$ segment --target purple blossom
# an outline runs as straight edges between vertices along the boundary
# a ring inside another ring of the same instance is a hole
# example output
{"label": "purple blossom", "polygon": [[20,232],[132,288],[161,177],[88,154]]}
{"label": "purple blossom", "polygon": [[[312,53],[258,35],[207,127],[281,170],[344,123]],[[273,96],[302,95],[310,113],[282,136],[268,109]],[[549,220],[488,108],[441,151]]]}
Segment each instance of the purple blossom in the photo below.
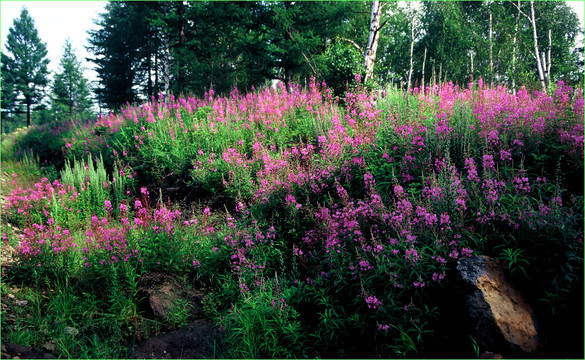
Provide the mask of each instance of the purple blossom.
{"label": "purple blossom", "polygon": [[494,163],[493,155],[489,154],[485,154],[487,155],[483,155],[483,163],[482,161],[484,171],[489,171],[487,170],[496,171],[495,166],[495,161]]}
{"label": "purple blossom", "polygon": [[374,310],[382,306],[382,302],[378,300],[375,296],[370,295],[365,298],[365,301],[368,307],[369,308]]}

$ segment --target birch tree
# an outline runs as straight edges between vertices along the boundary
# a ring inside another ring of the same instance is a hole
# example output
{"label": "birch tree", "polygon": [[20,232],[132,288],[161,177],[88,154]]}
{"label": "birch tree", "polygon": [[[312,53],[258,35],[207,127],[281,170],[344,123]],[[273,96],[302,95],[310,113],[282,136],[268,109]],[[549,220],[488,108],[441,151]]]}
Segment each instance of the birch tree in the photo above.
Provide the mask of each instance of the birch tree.
{"label": "birch tree", "polygon": [[493,84],[494,78],[494,72],[493,53],[493,34],[492,17],[493,19],[491,8],[489,11],[489,74],[490,80]]}
{"label": "birch tree", "polygon": [[514,93],[515,95],[516,93],[516,81],[515,83],[516,76],[514,75],[516,71],[517,53],[518,47],[517,49],[518,39],[518,29],[521,12],[520,11],[520,0],[518,0],[517,7],[519,11],[518,12],[517,16],[515,18],[515,24],[512,45],[513,46],[512,53],[512,89]]}
{"label": "birch tree", "polygon": [[[414,46],[417,34],[415,31],[415,25],[417,20],[417,16],[413,7],[412,2],[408,2],[408,13],[410,17],[410,64],[408,73],[407,92],[409,94],[412,84],[413,60],[414,50]],[[426,47],[425,49],[425,58],[426,56]],[[424,66],[424,60],[423,62],[423,68]],[[422,83],[424,84],[424,79]],[[423,75],[424,77],[424,70]],[[424,91],[424,85],[423,89]]]}
{"label": "birch tree", "polygon": [[522,10],[520,1],[518,4],[514,4],[517,8],[520,13],[527,18],[530,24],[532,29],[533,41],[534,49],[532,54],[535,59],[538,71],[539,78],[543,91],[546,91],[546,85],[545,70],[540,54],[538,43],[537,25],[536,20],[534,8],[534,0],[530,0],[530,15],[527,14]]}
{"label": "birch tree", "polygon": [[383,25],[380,25],[381,11],[384,5],[379,1],[372,1],[371,13],[370,28],[368,42],[365,53],[364,57],[364,61],[365,75],[364,82],[367,82],[373,76],[374,66],[376,60],[376,56],[379,40],[379,36],[380,30]]}

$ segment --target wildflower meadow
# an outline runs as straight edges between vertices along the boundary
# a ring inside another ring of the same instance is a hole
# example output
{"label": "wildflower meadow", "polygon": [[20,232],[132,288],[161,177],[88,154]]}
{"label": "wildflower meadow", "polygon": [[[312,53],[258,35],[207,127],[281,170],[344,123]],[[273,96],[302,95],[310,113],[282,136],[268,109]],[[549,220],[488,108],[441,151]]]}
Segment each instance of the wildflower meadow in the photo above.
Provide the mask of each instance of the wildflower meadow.
{"label": "wildflower meadow", "polygon": [[[582,309],[583,279],[584,90],[570,88],[560,81],[546,93],[487,86],[480,80],[462,87],[449,83],[404,92],[390,88],[374,92],[357,81],[341,101],[324,83],[269,87],[241,93],[236,89],[223,98],[211,90],[202,97],[153,98],[87,122],[79,121],[33,126],[2,137],[2,243],[13,248],[13,263],[2,272],[2,298],[16,285],[26,304],[16,309],[13,318],[2,317],[3,339],[37,347],[56,340],[55,354],[61,357],[102,358],[131,358],[133,345],[147,337],[177,328],[194,319],[178,304],[174,321],[151,319],[142,312],[137,291],[140,276],[154,272],[170,273],[204,293],[203,316],[221,329],[216,356],[226,358],[355,358],[436,357],[427,344],[445,324],[444,306],[458,259],[484,254],[507,261],[508,276],[531,300],[541,322],[547,355],[566,357],[576,351],[571,326],[583,327],[582,319],[573,312]],[[474,357],[473,338],[460,345],[466,355]],[[74,336],[59,332],[65,325],[80,331]]]}

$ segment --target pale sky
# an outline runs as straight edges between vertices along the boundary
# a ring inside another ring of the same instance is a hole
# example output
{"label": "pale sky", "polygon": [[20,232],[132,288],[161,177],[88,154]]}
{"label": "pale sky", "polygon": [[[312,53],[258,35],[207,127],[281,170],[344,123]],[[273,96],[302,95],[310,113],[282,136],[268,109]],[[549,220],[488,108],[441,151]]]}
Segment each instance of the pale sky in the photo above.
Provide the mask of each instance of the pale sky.
{"label": "pale sky", "polygon": [[23,6],[26,6],[35,23],[41,39],[47,46],[49,62],[49,70],[54,72],[58,70],[66,39],[69,38],[78,58],[86,69],[85,77],[90,80],[95,80],[97,75],[91,69],[94,64],[85,61],[85,57],[92,57],[92,54],[86,51],[87,41],[87,30],[97,29],[93,22],[100,17],[99,14],[104,12],[105,1],[12,1],[0,0],[0,6],[1,44],[3,52],[9,28],[13,25],[14,19],[19,17]]}
{"label": "pale sky", "polygon": [[[87,69],[86,78],[95,81],[96,73],[90,70],[94,64],[86,62],[84,58],[93,56],[84,49],[87,44],[87,30],[97,28],[93,23],[104,10],[105,1],[14,1],[0,0],[1,45],[4,50],[7,31],[12,25],[14,19],[19,17],[22,6],[26,6],[35,23],[42,41],[47,44],[48,52],[48,58],[50,59],[49,70],[57,71],[66,37],[70,39],[78,57]],[[566,1],[569,5],[573,7],[579,18],[583,27],[584,3],[580,1]]]}

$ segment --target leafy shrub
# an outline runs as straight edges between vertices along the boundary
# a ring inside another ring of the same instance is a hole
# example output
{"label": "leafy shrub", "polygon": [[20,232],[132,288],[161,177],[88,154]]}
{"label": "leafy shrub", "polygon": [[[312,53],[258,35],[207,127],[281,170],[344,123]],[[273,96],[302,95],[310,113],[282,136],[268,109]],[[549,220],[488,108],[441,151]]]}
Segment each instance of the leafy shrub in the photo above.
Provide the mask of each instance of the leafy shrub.
{"label": "leafy shrub", "polygon": [[341,39],[336,39],[328,45],[326,50],[320,58],[320,71],[323,78],[328,85],[333,91],[336,96],[342,97],[354,81],[354,76],[361,73],[362,67],[363,57],[354,45]]}

